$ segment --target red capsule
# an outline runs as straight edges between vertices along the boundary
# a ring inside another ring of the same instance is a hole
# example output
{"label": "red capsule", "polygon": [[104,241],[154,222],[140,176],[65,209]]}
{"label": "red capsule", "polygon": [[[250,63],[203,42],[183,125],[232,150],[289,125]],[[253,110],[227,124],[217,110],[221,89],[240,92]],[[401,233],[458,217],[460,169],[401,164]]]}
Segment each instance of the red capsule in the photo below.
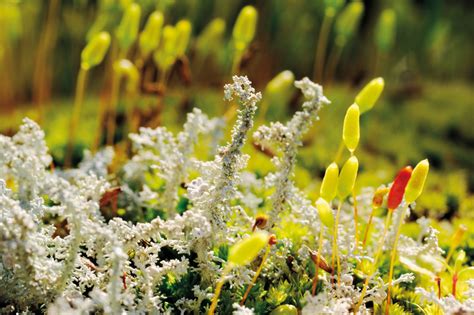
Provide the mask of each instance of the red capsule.
{"label": "red capsule", "polygon": [[397,208],[400,204],[403,198],[407,184],[411,176],[412,172],[412,166],[407,166],[400,170],[395,179],[390,189],[387,202],[389,210],[393,210]]}

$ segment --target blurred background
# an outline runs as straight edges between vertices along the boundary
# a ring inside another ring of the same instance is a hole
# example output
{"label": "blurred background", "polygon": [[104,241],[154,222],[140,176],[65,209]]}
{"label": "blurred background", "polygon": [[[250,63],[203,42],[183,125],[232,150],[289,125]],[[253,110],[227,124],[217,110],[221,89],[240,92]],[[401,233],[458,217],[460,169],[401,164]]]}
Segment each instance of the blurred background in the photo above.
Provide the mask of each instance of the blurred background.
{"label": "blurred background", "polygon": [[[309,134],[300,155],[297,184],[305,190],[316,192],[325,167],[334,159],[340,142],[344,113],[362,87],[372,79],[380,76],[385,79],[385,89],[374,109],[362,117],[361,149],[358,155],[361,161],[360,188],[390,182],[398,169],[427,157],[434,171],[430,174],[427,191],[419,200],[415,217],[425,215],[454,222],[461,218],[474,220],[474,92],[473,88],[474,72],[474,2],[470,0],[367,0],[363,1],[313,0],[222,1],[210,0],[0,0],[0,134],[14,135],[25,115],[38,121],[44,130],[55,164],[61,167],[64,163],[74,103],[80,93],[83,97],[73,149],[72,165],[81,160],[83,150],[105,146],[109,117],[116,125],[111,142],[118,145],[124,141],[127,131],[133,131],[138,125],[163,126],[179,131],[188,111],[197,106],[212,117],[227,114],[229,105],[223,101],[222,87],[236,73],[247,75],[264,97],[257,122],[280,120],[285,122],[301,105],[301,96],[284,79],[308,77],[323,85],[325,94],[333,103],[321,111],[321,119]],[[161,12],[164,25],[175,26],[184,19],[191,23],[190,38],[181,53],[175,53],[167,64],[163,59],[171,33],[161,29],[159,47],[149,55],[144,54],[137,36],[124,50],[116,34],[132,2],[140,6],[139,35],[145,29],[152,12]],[[101,31],[109,32],[112,38],[111,47],[102,63],[88,70],[83,90],[78,86],[82,49]],[[239,49],[234,27],[242,7],[253,5],[258,13],[255,36]],[[113,66],[119,58],[130,60],[139,73],[137,88],[120,83]],[[268,171],[268,158],[257,151],[249,167],[261,173]],[[268,84],[273,78],[286,70],[279,82]],[[130,116],[135,123],[125,127]]]}

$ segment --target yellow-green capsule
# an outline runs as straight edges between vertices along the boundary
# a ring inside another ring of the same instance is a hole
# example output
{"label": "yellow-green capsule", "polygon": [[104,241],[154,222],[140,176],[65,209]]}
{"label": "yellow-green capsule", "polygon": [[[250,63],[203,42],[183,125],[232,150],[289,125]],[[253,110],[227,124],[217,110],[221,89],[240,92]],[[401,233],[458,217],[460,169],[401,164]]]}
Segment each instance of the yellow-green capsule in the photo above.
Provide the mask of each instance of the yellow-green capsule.
{"label": "yellow-green capsule", "polygon": [[164,22],[164,17],[162,13],[158,11],[154,11],[149,17],[145,26],[144,30],[140,33],[139,38],[139,45],[142,56],[147,56],[154,50],[159,46],[163,24]]}
{"label": "yellow-green capsule", "polygon": [[258,18],[258,13],[256,9],[251,5],[247,5],[241,10],[238,16],[233,29],[233,38],[235,45],[238,50],[244,50],[253,39],[255,35],[256,31],[257,24]]}
{"label": "yellow-green capsule", "polygon": [[[17,40],[22,35],[23,31],[23,26],[21,5],[22,3],[18,1],[1,1],[0,6],[0,27],[1,31],[2,39]],[[1,51],[3,47],[0,47]]]}
{"label": "yellow-green capsule", "polygon": [[293,305],[287,304],[283,304],[274,309],[270,314],[271,315],[297,315],[298,313],[298,312],[297,308]]}
{"label": "yellow-green capsule", "polygon": [[184,55],[188,45],[191,35],[192,30],[192,26],[189,20],[183,19],[178,22],[175,27],[176,29],[176,57],[180,57]]}
{"label": "yellow-green capsule", "polygon": [[235,244],[230,248],[228,258],[228,262],[238,266],[243,266],[249,263],[255,259],[260,251],[267,245],[270,237],[269,233],[262,231],[255,232],[249,237],[241,240]]}
{"label": "yellow-green capsule", "polygon": [[141,13],[141,9],[139,5],[135,3],[131,3],[125,10],[124,14],[118,27],[117,26],[116,35],[119,45],[121,49],[126,50],[131,46],[136,39],[138,35],[139,26]]}
{"label": "yellow-green capsule", "polygon": [[334,227],[334,217],[333,212],[330,206],[327,201],[322,198],[319,198],[316,202],[316,206],[321,222],[327,227],[331,229]]}
{"label": "yellow-green capsule", "polygon": [[344,4],[345,2],[345,0],[326,0],[324,1],[325,9],[325,14],[332,17],[337,13]]}
{"label": "yellow-green capsule", "polygon": [[390,9],[386,9],[382,12],[377,24],[375,36],[375,40],[380,50],[385,52],[389,51],[392,47],[395,39],[396,27],[396,15],[394,10]]}
{"label": "yellow-green capsule", "polygon": [[357,147],[360,139],[360,112],[358,104],[352,104],[347,110],[344,120],[343,127],[343,140],[348,150],[353,153]]}
{"label": "yellow-green capsule", "polygon": [[176,57],[175,52],[176,54],[176,40],[177,34],[176,30],[173,26],[167,25],[163,28],[163,32],[162,41],[160,47],[156,50],[153,56],[155,62],[160,69],[166,71],[172,66],[175,61]]}
{"label": "yellow-green capsule", "polygon": [[356,156],[352,156],[346,161],[341,170],[340,175],[338,181],[338,196],[341,200],[346,198],[352,191],[354,187],[357,176],[359,164]]}
{"label": "yellow-green capsule", "polygon": [[329,202],[335,198],[337,191],[337,185],[339,173],[339,169],[336,163],[334,162],[327,167],[325,174],[323,178],[320,190],[320,196],[328,202]]}
{"label": "yellow-green capsule", "polygon": [[287,94],[288,90],[290,90],[293,88],[294,80],[295,79],[294,75],[291,71],[287,70],[285,70],[276,75],[267,85],[265,89],[265,94],[277,95],[281,96],[284,90],[284,94]]}
{"label": "yellow-green capsule", "polygon": [[346,5],[346,7],[342,10],[337,19],[335,27],[336,33],[339,38],[340,44],[344,44],[354,33],[357,27],[361,17],[364,11],[364,4],[359,1],[353,1]]}
{"label": "yellow-green capsule", "polygon": [[101,32],[96,34],[85,47],[82,51],[81,56],[81,66],[84,70],[88,70],[93,67],[101,63],[103,60],[107,52],[110,45],[111,39],[109,33],[105,32]]}
{"label": "yellow-green capsule", "polygon": [[261,107],[266,109],[270,106],[272,106],[273,111],[278,112],[279,109],[285,108],[294,90],[294,82],[295,78],[293,73],[289,70],[285,70],[276,75],[267,85],[265,88],[263,101],[266,103]]}
{"label": "yellow-green capsule", "polygon": [[123,77],[127,78],[127,82],[126,89],[129,92],[134,92],[136,91],[138,87],[139,77],[139,73],[136,67],[133,63],[126,59],[122,59],[114,63],[114,70],[117,74],[119,77]]}
{"label": "yellow-green capsule", "polygon": [[405,190],[405,199],[407,203],[413,202],[421,195],[429,170],[429,160],[425,159],[420,161],[413,170]]}
{"label": "yellow-green capsule", "polygon": [[359,106],[361,114],[373,108],[376,102],[379,98],[384,88],[384,78],[379,77],[370,81],[357,95],[355,99],[355,103]]}
{"label": "yellow-green capsule", "polygon": [[204,56],[207,56],[210,52],[215,51],[220,47],[223,38],[225,33],[226,25],[225,21],[221,18],[215,18],[208,24],[202,32],[197,39],[196,46],[198,52]]}

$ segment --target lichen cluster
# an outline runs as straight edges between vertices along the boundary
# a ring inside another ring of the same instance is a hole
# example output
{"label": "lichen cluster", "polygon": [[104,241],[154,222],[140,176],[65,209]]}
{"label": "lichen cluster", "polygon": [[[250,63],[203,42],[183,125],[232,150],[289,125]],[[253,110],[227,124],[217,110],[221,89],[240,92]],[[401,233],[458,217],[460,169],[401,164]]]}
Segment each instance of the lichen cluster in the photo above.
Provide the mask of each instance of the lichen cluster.
{"label": "lichen cluster", "polygon": [[[189,114],[182,130],[176,136],[164,127],[140,129],[138,133],[130,135],[132,150],[130,158],[118,166],[111,147],[93,154],[89,152],[77,168],[60,170],[54,168],[44,140],[44,133],[34,121],[26,119],[17,134],[12,137],[0,136],[0,313],[12,313],[85,314],[90,312],[151,314],[166,313],[199,314],[207,312],[214,295],[214,290],[227,263],[229,250],[237,251],[233,245],[252,234],[252,228],[266,230],[276,237],[276,244],[268,248],[268,256],[244,305],[238,304],[261,262],[263,252],[253,261],[235,265],[226,275],[216,312],[222,314],[247,314],[283,311],[293,315],[299,308],[303,314],[350,314],[361,297],[364,264],[372,262],[383,227],[383,219],[375,216],[372,222],[372,234],[367,243],[356,242],[353,209],[356,200],[360,220],[366,221],[371,213],[375,189],[365,188],[360,195],[341,200],[337,243],[341,270],[337,284],[330,273],[320,269],[318,287],[314,296],[311,292],[316,244],[321,240],[320,258],[332,256],[333,230],[322,222],[312,201],[293,183],[297,152],[303,136],[318,119],[318,112],[329,102],[323,94],[322,87],[305,78],[294,83],[306,99],[301,108],[286,124],[277,122],[258,128],[252,136],[257,145],[274,149],[275,171],[263,176],[245,170],[250,157],[241,150],[252,132],[254,115],[261,97],[247,78],[234,76],[232,83],[225,86],[225,99],[239,102],[238,116],[228,143],[220,147],[226,121],[220,118],[210,118],[196,108]],[[393,282],[395,302],[390,309],[395,315],[406,302],[427,312],[474,312],[474,281],[466,281],[464,291],[457,296],[438,297],[433,286],[423,284],[418,277],[421,269],[437,268],[444,252],[438,247],[437,232],[420,219],[421,232],[417,240],[402,235],[397,250],[405,267],[398,268]],[[382,271],[387,269],[388,261],[383,259],[382,265],[370,279],[359,314],[371,313],[385,301],[388,284]],[[406,213],[395,210],[394,219],[383,246],[383,251],[390,252],[399,216]],[[417,296],[396,292],[397,286],[412,286]],[[253,223],[261,213],[267,213],[266,222]],[[419,255],[427,255],[423,268],[419,266]],[[329,214],[336,214],[331,203]]]}

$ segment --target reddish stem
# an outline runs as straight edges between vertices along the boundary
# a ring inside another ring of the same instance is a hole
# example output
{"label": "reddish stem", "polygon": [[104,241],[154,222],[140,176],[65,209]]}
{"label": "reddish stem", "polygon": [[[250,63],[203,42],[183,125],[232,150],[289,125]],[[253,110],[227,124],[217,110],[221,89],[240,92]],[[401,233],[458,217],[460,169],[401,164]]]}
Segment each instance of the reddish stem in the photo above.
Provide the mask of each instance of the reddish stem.
{"label": "reddish stem", "polygon": [[456,297],[456,289],[458,278],[458,276],[456,272],[453,276],[452,281],[452,294],[455,299]]}
{"label": "reddish stem", "polygon": [[435,279],[436,283],[437,283],[438,291],[438,299],[441,299],[441,279],[438,275]]}

